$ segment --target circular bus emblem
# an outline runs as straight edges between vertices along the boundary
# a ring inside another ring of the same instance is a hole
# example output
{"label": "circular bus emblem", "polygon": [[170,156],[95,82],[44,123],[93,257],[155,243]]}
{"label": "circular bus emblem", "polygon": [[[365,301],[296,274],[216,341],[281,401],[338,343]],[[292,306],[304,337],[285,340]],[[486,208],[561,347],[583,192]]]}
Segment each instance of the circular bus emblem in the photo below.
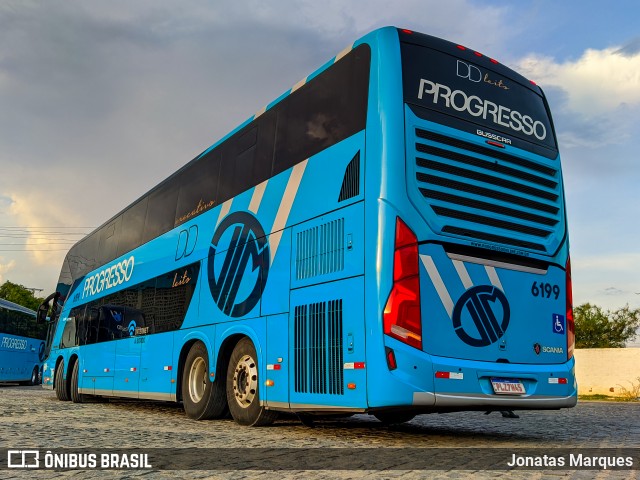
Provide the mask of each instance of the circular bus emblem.
{"label": "circular bus emblem", "polygon": [[469,289],[458,300],[454,308],[452,317],[454,330],[460,339],[467,344],[474,347],[484,347],[494,343],[503,336],[509,324],[510,316],[510,308],[506,297],[500,289],[490,285],[481,285]]}
{"label": "circular bus emblem", "polygon": [[40,363],[41,362],[43,362],[45,358],[45,343],[43,342],[41,342],[39,348],[38,355]]}
{"label": "circular bus emblem", "polygon": [[226,217],[217,228],[212,239],[208,259],[208,278],[210,290],[214,301],[222,312],[231,317],[240,317],[249,313],[256,305],[260,299],[264,290],[268,275],[270,258],[267,240],[263,229],[256,217],[247,212],[235,212]]}

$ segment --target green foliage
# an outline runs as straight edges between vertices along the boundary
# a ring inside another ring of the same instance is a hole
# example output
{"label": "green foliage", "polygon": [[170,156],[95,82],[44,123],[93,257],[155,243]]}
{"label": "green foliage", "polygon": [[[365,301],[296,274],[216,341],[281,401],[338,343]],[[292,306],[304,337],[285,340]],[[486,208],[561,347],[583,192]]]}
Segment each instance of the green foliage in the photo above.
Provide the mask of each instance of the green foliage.
{"label": "green foliage", "polygon": [[7,281],[4,284],[0,285],[0,298],[7,300],[31,309],[35,311],[44,299],[39,297],[35,297],[32,291],[26,288],[22,285],[17,284]]}
{"label": "green foliage", "polygon": [[587,303],[574,308],[574,312],[576,339],[576,348],[623,348],[626,342],[634,340],[636,336],[636,331],[640,326],[640,309],[630,309],[628,305],[613,311],[604,311],[601,307]]}

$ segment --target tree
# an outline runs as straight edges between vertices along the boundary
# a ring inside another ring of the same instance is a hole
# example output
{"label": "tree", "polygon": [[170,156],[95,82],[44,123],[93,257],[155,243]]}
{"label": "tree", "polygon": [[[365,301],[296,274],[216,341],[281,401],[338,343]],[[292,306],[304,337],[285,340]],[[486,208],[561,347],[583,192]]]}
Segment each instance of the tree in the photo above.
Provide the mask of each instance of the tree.
{"label": "tree", "polygon": [[630,309],[628,305],[613,311],[605,311],[599,306],[586,303],[574,308],[574,313],[576,340],[576,348],[623,348],[626,342],[635,340],[636,332],[640,325],[640,309]]}
{"label": "tree", "polygon": [[0,285],[0,298],[7,300],[31,309],[35,311],[44,299],[39,297],[35,297],[32,291],[21,285],[6,281],[4,284]]}

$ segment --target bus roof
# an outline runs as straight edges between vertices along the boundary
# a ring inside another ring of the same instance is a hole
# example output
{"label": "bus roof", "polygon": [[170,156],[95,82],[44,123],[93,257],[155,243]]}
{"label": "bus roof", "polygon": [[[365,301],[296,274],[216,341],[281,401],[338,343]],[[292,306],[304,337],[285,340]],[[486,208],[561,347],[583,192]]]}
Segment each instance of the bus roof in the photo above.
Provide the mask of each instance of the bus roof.
{"label": "bus roof", "polygon": [[34,317],[36,316],[36,312],[28,308],[9,301],[5,299],[0,298],[0,308],[5,308],[3,309],[18,311],[30,315]]}

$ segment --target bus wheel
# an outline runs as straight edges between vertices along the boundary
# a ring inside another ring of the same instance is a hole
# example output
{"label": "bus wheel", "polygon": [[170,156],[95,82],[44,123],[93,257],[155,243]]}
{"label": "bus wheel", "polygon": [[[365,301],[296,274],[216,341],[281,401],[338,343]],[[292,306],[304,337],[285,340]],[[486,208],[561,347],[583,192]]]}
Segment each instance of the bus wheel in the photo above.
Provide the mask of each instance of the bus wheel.
{"label": "bus wheel", "polygon": [[208,353],[204,343],[196,342],[191,348],[186,359],[182,377],[182,393],[184,410],[188,417],[197,420],[201,420],[224,417],[227,413],[227,406],[224,382],[218,379],[212,383],[209,377],[209,366]]}
{"label": "bus wheel", "polygon": [[69,401],[70,399],[69,393],[66,387],[66,383],[63,376],[64,368],[64,361],[63,359],[55,369],[55,387],[56,397],[61,401]]}
{"label": "bus wheel", "polygon": [[71,400],[75,403],[85,403],[85,395],[80,393],[79,392],[79,361],[77,358],[74,363],[72,375],[71,379],[70,392]]}
{"label": "bus wheel", "polygon": [[416,415],[411,413],[405,412],[378,412],[373,415],[381,422],[386,425],[392,425],[405,423],[411,421]]}
{"label": "bus wheel", "polygon": [[227,372],[227,399],[231,414],[235,421],[241,425],[252,426],[264,426],[273,423],[278,416],[277,412],[268,410],[260,405],[259,390],[259,381],[257,355],[253,344],[250,339],[244,338],[238,342],[232,353]]}
{"label": "bus wheel", "polygon": [[40,383],[39,380],[39,370],[38,366],[35,366],[32,372],[31,379],[30,377],[29,385],[36,385]]}

